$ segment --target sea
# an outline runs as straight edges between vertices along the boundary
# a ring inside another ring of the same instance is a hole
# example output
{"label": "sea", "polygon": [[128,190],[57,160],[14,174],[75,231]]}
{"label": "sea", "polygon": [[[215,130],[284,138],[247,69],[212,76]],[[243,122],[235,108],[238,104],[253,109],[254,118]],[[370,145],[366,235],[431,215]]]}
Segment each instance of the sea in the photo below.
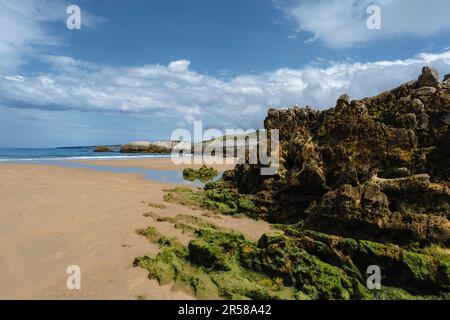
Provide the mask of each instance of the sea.
{"label": "sea", "polygon": [[[137,167],[98,165],[75,161],[77,160],[97,160],[120,159],[147,158],[170,158],[172,154],[150,154],[122,153],[118,152],[119,148],[113,148],[114,152],[98,153],[94,151],[96,147],[67,147],[65,148],[0,148],[0,164],[15,163],[45,164],[73,168],[79,168],[107,172],[134,174],[140,174],[150,180],[168,183],[172,183],[194,185],[200,187],[205,185],[199,181],[189,181],[185,180],[180,170],[163,170],[149,169]],[[213,181],[221,177],[220,173]]]}
{"label": "sea", "polygon": [[155,155],[153,154],[149,155],[145,154],[127,153],[121,153],[117,151],[112,152],[100,153],[95,152],[95,147],[66,147],[62,148],[0,148],[0,162],[32,161],[41,160],[71,160],[94,159],[110,159],[133,158],[154,158],[161,157],[165,158],[170,157],[170,154],[159,154]]}

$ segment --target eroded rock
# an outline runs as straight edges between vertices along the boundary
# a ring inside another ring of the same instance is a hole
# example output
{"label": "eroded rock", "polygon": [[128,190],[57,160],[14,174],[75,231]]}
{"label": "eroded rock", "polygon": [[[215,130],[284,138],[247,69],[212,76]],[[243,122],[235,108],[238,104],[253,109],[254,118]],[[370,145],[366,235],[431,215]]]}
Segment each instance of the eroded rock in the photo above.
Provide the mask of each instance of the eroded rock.
{"label": "eroded rock", "polygon": [[122,146],[120,150],[121,153],[142,153],[163,154],[169,154],[172,152],[172,148],[170,146],[155,144],[156,143],[145,142],[141,141],[143,142],[132,142],[128,144]]}
{"label": "eroded rock", "polygon": [[[296,298],[329,299],[362,299],[383,298],[392,299],[435,298],[450,299],[450,261],[449,257],[450,237],[450,130],[450,91],[446,84],[439,83],[439,76],[434,69],[424,68],[420,78],[373,97],[351,101],[347,95],[340,96],[334,109],[315,111],[310,108],[270,109],[264,124],[267,130],[278,129],[280,141],[280,170],[275,176],[261,176],[259,165],[241,164],[231,171],[226,172],[221,180],[208,184],[203,192],[190,194],[200,206],[229,214],[240,213],[277,223],[284,234],[263,235],[257,246],[235,236],[219,237],[209,230],[189,244],[189,257],[194,266],[225,274],[243,268],[274,279],[280,279],[284,286],[294,290]],[[380,266],[383,276],[383,290],[378,293],[369,292],[365,286],[366,270],[371,265]]]}
{"label": "eroded rock", "polygon": [[421,87],[438,87],[440,82],[439,77],[439,73],[436,69],[428,67],[424,67],[422,71],[422,75],[419,77],[418,82],[418,86]]}
{"label": "eroded rock", "polygon": [[376,241],[410,243],[417,241],[430,242],[448,241],[449,198],[447,194],[436,190],[447,190],[449,185],[450,138],[448,129],[450,121],[450,91],[439,83],[439,75],[435,69],[425,67],[417,81],[412,81],[374,97],[350,101],[349,95],[342,95],[338,100],[335,108],[323,111],[297,107],[282,110],[270,109],[264,125],[267,130],[278,129],[280,134],[280,170],[276,176],[261,176],[258,165],[239,164],[228,179],[238,192],[254,195],[262,217],[272,222],[294,223],[304,221],[308,227],[320,227],[321,231]]}

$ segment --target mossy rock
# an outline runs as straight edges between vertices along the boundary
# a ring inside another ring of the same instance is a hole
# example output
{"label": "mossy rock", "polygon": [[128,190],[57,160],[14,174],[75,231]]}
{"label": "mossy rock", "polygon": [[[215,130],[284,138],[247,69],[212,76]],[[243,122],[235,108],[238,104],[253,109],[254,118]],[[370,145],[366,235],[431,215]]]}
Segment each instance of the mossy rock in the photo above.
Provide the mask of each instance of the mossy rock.
{"label": "mossy rock", "polygon": [[305,250],[295,245],[295,242],[284,236],[275,235],[269,236],[267,235],[260,239],[258,246],[262,251],[260,255],[260,268],[270,276],[283,278],[286,284],[295,286],[297,289],[316,299],[349,299],[355,296],[353,280],[342,270],[322,261],[315,256],[310,254]]}
{"label": "mossy rock", "polygon": [[170,247],[162,249],[155,258],[147,256],[141,257],[135,259],[133,265],[143,268],[148,270],[150,279],[155,279],[162,285],[170,284],[176,279],[177,279],[180,273],[182,273],[183,268],[182,264],[184,263],[180,258],[186,255],[186,251],[179,248],[168,248]]}
{"label": "mossy rock", "polygon": [[[244,268],[248,272],[262,275],[266,274],[271,278],[283,279],[284,284],[295,287],[296,291],[300,291],[310,297],[317,299],[349,299],[360,294],[355,292],[355,283],[343,270],[323,262],[318,258],[301,249],[296,247],[286,239],[277,235],[268,235],[263,237],[259,244],[260,249],[253,243],[245,239],[242,235],[231,232],[223,232],[201,228],[197,234],[199,238],[189,243],[189,259],[198,265],[202,266],[208,270],[237,272],[235,271]],[[267,290],[262,293],[258,291],[252,291],[256,296],[251,298],[265,299],[263,294],[268,294]]]}
{"label": "mossy rock", "polygon": [[171,190],[166,190],[167,194],[163,197],[166,202],[175,203],[189,207],[193,209],[202,209],[211,211],[215,213],[227,215],[245,215],[251,217],[257,217],[257,208],[254,201],[254,196],[246,195],[240,195],[230,189],[221,189],[217,188],[204,191],[197,191],[187,188],[176,188]]}
{"label": "mossy rock", "polygon": [[207,268],[226,271],[232,270],[236,263],[243,259],[245,255],[256,250],[256,247],[254,243],[248,240],[241,234],[231,231],[219,231],[211,229],[200,229],[196,232],[197,238],[189,243],[190,260]]}
{"label": "mossy rock", "polygon": [[183,234],[194,235],[196,230],[197,229],[188,224],[181,222],[177,222],[174,224],[174,228],[180,230]]}
{"label": "mossy rock", "polygon": [[285,287],[282,283],[275,283],[266,275],[242,267],[240,262],[241,256],[249,253],[248,246],[254,250],[257,246],[237,233],[226,231],[219,231],[212,229],[199,229],[196,233],[197,239],[191,241],[188,248],[175,244],[171,246],[163,247],[156,257],[145,256],[135,259],[134,265],[147,269],[149,273],[149,278],[158,280],[160,284],[168,284],[173,283],[174,287],[193,294],[200,299],[215,299],[219,298],[230,299],[295,299],[296,296],[306,298],[305,293],[300,293],[294,288]]}
{"label": "mossy rock", "polygon": [[418,252],[426,255],[431,256],[440,260],[450,263],[450,248],[447,248],[443,246],[434,244],[429,246],[422,249],[417,250]]}
{"label": "mossy rock", "polygon": [[[139,232],[159,245],[161,250],[156,257],[142,257],[136,259],[135,264],[149,270],[149,278],[156,279],[162,284],[173,283],[176,288],[181,288],[201,299],[332,299],[448,299],[450,268],[447,262],[427,255],[405,250],[397,246],[346,238],[293,228],[294,232],[285,235],[275,234],[267,234],[261,237],[257,244],[248,240],[241,234],[236,232],[198,226],[209,224],[200,218],[180,215],[174,218],[177,223],[185,222],[197,226],[192,233],[195,237],[186,248],[177,241],[160,235],[155,228],[151,227]],[[369,265],[379,265],[382,271],[382,290],[367,290],[366,285],[366,270]]]}
{"label": "mossy rock", "polygon": [[145,229],[139,229],[135,232],[138,234],[143,236],[147,238],[150,242],[155,243],[159,240],[162,235],[159,232],[155,227],[151,226]]}
{"label": "mossy rock", "polygon": [[367,266],[378,265],[382,271],[382,286],[402,288],[409,294],[421,298],[431,296],[440,296],[449,291],[450,265],[445,261],[429,256],[404,250],[397,246],[338,237],[312,231],[305,231],[297,230],[295,235],[281,236],[276,234],[263,236],[258,243],[258,248],[262,251],[259,255],[262,259],[253,265],[272,276],[283,277],[287,284],[291,283],[311,297],[322,299],[369,299],[374,295],[365,288]]}
{"label": "mossy rock", "polygon": [[185,180],[192,181],[199,180],[204,183],[209,181],[213,179],[218,176],[218,171],[214,168],[204,165],[197,170],[196,170],[192,168],[188,168],[183,170],[183,176]]}
{"label": "mossy rock", "polygon": [[148,203],[148,206],[153,208],[160,209],[164,209],[168,208],[163,204],[153,203]]}
{"label": "mossy rock", "polygon": [[301,231],[293,238],[297,246],[318,257],[323,261],[340,268],[345,271],[347,275],[364,283],[367,267],[371,265],[378,265],[382,271],[382,282],[388,286],[402,287],[418,295],[428,295],[439,294],[449,290],[450,264],[446,261],[432,256],[409,251],[392,244],[384,244],[363,240],[357,240],[328,235],[312,231]]}
{"label": "mossy rock", "polygon": [[210,244],[201,239],[197,239],[189,242],[189,260],[196,264],[209,268],[213,270],[224,271],[230,271],[232,267],[232,264],[229,260],[226,254],[223,251],[227,249],[220,246]]}

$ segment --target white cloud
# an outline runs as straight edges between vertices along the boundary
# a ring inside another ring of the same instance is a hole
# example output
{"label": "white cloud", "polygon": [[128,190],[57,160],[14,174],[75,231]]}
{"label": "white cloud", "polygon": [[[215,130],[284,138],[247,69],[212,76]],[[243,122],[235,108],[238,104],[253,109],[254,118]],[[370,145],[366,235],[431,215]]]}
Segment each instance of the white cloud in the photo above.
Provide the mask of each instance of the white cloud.
{"label": "white cloud", "polygon": [[244,74],[228,79],[202,74],[189,69],[190,62],[185,60],[175,61],[167,65],[147,65],[140,67],[107,67],[66,57],[44,57],[46,61],[52,63],[56,72],[33,75],[17,74],[10,74],[0,78],[0,105],[18,108],[26,108],[46,110],[76,110],[102,112],[123,112],[131,114],[146,114],[162,120],[175,118],[183,124],[195,120],[205,120],[207,126],[248,128],[261,126],[268,106],[288,107],[296,104],[325,108],[332,107],[341,93],[349,93],[352,98],[360,98],[373,95],[418,77],[423,65],[432,65],[444,73],[450,72],[450,50],[439,54],[423,53],[406,60],[384,61],[365,63],[334,63],[323,66],[314,65],[299,69],[286,68],[260,74]]}
{"label": "white cloud", "polygon": [[[55,46],[61,43],[62,40],[52,35],[48,29],[47,23],[59,21],[63,27],[67,18],[66,9],[68,5],[67,1],[29,0],[0,0],[0,71],[11,71],[27,62],[27,56],[40,54],[39,48]],[[97,17],[82,9],[82,27],[92,28],[97,24],[104,21],[104,19]]]}
{"label": "white cloud", "polygon": [[[42,110],[46,112],[70,110],[150,115],[162,121],[175,118],[172,123],[186,124],[195,120],[205,120],[208,127],[260,127],[268,106],[288,107],[295,104],[308,105],[318,108],[332,107],[340,94],[347,92],[355,99],[373,95],[417,77],[423,65],[433,65],[443,73],[450,72],[450,51],[437,54],[421,54],[407,60],[383,61],[368,63],[347,62],[314,64],[300,69],[285,68],[259,74],[244,74],[238,75],[227,73],[227,78],[199,73],[190,68],[190,60],[173,61],[167,65],[152,64],[135,67],[112,67],[64,56],[57,56],[35,51],[43,45],[59,44],[59,40],[51,36],[45,26],[45,22],[58,21],[64,22],[66,16],[64,3],[60,1],[30,0],[20,0],[14,1],[0,0],[0,106],[23,109]],[[361,19],[353,5],[357,0],[324,1],[320,0],[315,2],[305,1],[299,6],[290,7],[303,24],[303,28],[313,32],[316,37],[335,44],[352,43],[365,40],[365,35],[357,32],[352,23]],[[31,74],[18,72],[17,68],[31,54],[52,66],[51,71]],[[414,28],[424,27],[415,33],[425,35],[445,27],[441,12],[434,12],[437,16],[434,24],[420,25]],[[400,17],[395,26],[397,32],[407,33],[411,23]],[[82,19],[92,26],[98,19],[83,11]],[[377,0],[384,5],[398,8],[389,0]],[[326,3],[331,12],[321,12]],[[336,32],[337,28],[346,29],[347,36],[342,32]],[[323,26],[322,21],[328,21],[332,27]],[[387,15],[386,23],[392,20],[383,9],[383,15]],[[424,16],[427,23],[430,19],[425,11]],[[411,0],[407,3],[417,4],[417,0]],[[360,8],[362,2],[365,6],[367,1],[358,1]]]}
{"label": "white cloud", "polygon": [[[450,20],[448,16],[450,9],[450,1],[445,0],[318,0],[274,0],[278,8],[284,11],[288,17],[292,19],[296,25],[298,32],[307,32],[312,35],[308,42],[315,41],[322,41],[333,47],[345,47],[363,44],[373,41],[400,36],[409,36],[426,37],[445,30],[450,30]],[[367,11],[368,5],[377,4],[381,9],[382,30],[368,30],[366,23],[368,16]]]}
{"label": "white cloud", "polygon": [[188,70],[190,63],[190,61],[186,60],[177,60],[179,61],[174,61],[169,64],[168,67],[169,70],[175,72],[185,72]]}

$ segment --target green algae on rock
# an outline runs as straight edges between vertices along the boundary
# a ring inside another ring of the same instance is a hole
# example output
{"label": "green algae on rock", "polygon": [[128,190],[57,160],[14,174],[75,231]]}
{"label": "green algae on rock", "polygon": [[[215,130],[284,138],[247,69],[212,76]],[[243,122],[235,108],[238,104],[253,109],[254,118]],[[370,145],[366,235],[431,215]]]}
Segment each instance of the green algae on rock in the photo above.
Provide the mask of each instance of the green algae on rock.
{"label": "green algae on rock", "polygon": [[184,290],[195,295],[198,299],[256,299],[260,300],[275,299],[293,299],[297,296],[302,296],[293,288],[286,287],[278,282],[261,273],[244,268],[240,263],[241,256],[248,250],[256,250],[256,245],[248,241],[241,235],[233,232],[223,232],[211,229],[199,229],[196,234],[197,238],[189,243],[188,248],[178,245],[163,247],[156,257],[144,256],[135,259],[134,264],[149,271],[149,278],[158,280],[161,285],[173,283],[175,288]]}
{"label": "green algae on rock", "polygon": [[208,166],[204,165],[197,170],[196,170],[192,168],[188,168],[183,170],[183,176],[185,180],[192,181],[198,180],[202,182],[203,183],[207,182],[213,179],[218,176],[218,172],[215,168],[211,167],[206,167]]}
{"label": "green algae on rock", "polygon": [[[175,283],[175,288],[183,288],[200,298],[251,299],[444,299],[450,288],[450,264],[442,260],[429,256],[404,250],[397,246],[356,240],[309,231],[288,232],[284,235],[274,234],[263,235],[257,243],[247,240],[244,236],[236,232],[205,228],[194,228],[194,238],[186,248],[174,240],[168,243],[162,239],[157,239],[160,235],[151,227],[140,233],[163,248],[156,257],[144,256],[135,260],[135,265],[148,269],[150,278],[158,280],[162,284]],[[365,287],[365,274],[367,265],[378,264],[383,269],[383,292],[371,291]]]}
{"label": "green algae on rock", "polygon": [[197,191],[187,188],[179,188],[181,187],[170,190],[166,190],[166,194],[163,199],[167,202],[180,204],[195,209],[201,209],[213,211],[213,212],[228,215],[244,215],[255,218],[256,206],[251,195],[241,195],[231,189],[219,188],[209,189],[205,187],[205,190]]}
{"label": "green algae on rock", "polygon": [[152,203],[148,203],[148,206],[152,208],[161,209],[166,209],[166,206],[164,204]]}

